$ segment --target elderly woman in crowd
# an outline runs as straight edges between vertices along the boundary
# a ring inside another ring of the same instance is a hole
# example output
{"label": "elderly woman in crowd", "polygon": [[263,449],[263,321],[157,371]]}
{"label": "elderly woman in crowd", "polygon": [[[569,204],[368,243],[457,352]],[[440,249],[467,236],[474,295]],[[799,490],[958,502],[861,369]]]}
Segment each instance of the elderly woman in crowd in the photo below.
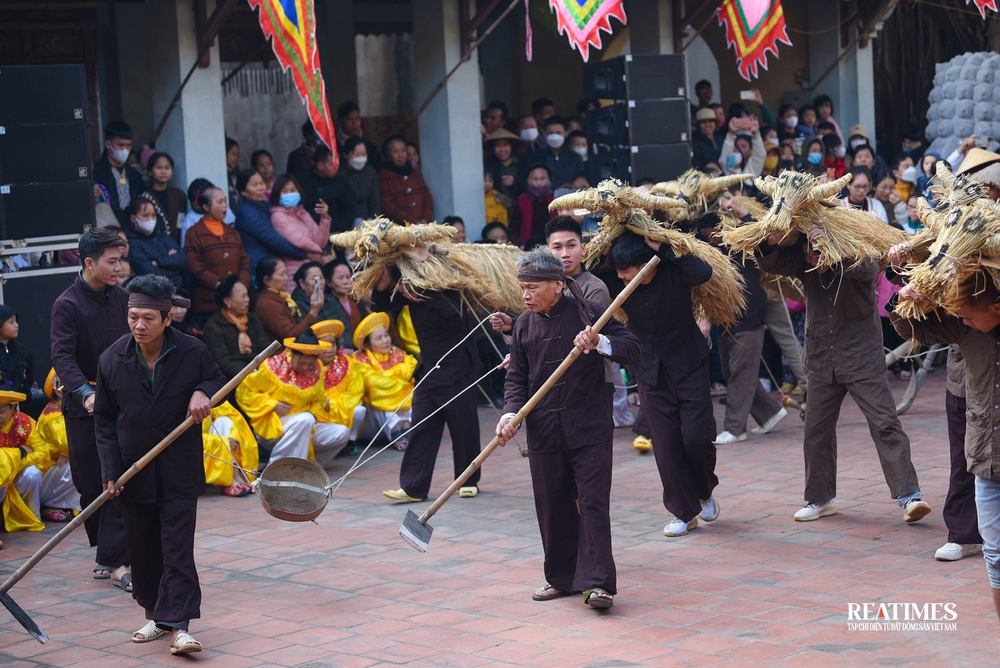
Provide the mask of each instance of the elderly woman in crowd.
{"label": "elderly woman in crowd", "polygon": [[[324,252],[324,248],[329,245],[331,219],[328,206],[322,199],[315,207],[321,218],[318,225],[302,205],[302,190],[297,180],[292,175],[284,175],[275,182],[271,197],[271,225],[276,232],[311,261],[323,263],[331,260],[333,256]],[[285,263],[288,275],[287,291],[292,292],[296,286],[293,277],[305,260],[300,258],[281,255],[282,259]]]}
{"label": "elderly woman in crowd", "polygon": [[[199,193],[199,204],[207,214],[185,234],[185,252],[187,256],[187,269],[193,283],[193,302],[196,324],[200,327],[217,309],[215,291],[227,277],[234,276],[245,286],[250,286],[250,260],[239,232],[222,222],[228,205],[226,194],[219,188],[207,188]],[[246,191],[263,188],[263,183],[258,174],[249,185],[241,183]]]}
{"label": "elderly woman in crowd", "polygon": [[338,258],[322,267],[327,290],[326,302],[331,308],[329,313],[337,313],[329,318],[341,321],[345,327],[343,338],[346,346],[350,347],[353,342],[354,331],[363,319],[370,311],[365,302],[358,302],[350,296],[352,285],[352,270],[346,259]]}
{"label": "elderly woman in crowd", "polygon": [[381,194],[381,206],[383,214],[398,224],[411,223],[426,223],[433,219],[434,202],[420,171],[413,167],[407,156],[406,140],[400,135],[393,135],[383,145],[384,160],[382,169],[379,173],[379,187]]}
{"label": "elderly woman in crowd", "polygon": [[291,294],[301,313],[309,312],[312,293],[316,290],[323,294],[324,303],[317,315],[318,322],[337,318],[333,317],[342,312],[335,300],[329,296],[326,287],[326,282],[323,271],[323,265],[317,262],[310,261],[303,264],[298,268],[293,278],[295,287]]}
{"label": "elderly woman in crowd", "polygon": [[216,288],[214,293],[217,310],[209,319],[205,325],[202,338],[213,358],[228,379],[233,379],[258,354],[271,342],[260,319],[256,314],[249,311],[250,302],[248,289],[234,274],[222,280]]}
{"label": "elderly woman in crowd", "polygon": [[284,289],[288,281],[287,268],[283,261],[278,258],[270,257],[263,259],[258,263],[254,278],[254,285],[259,292],[254,311],[260,319],[270,340],[283,340],[287,338],[294,338],[306,331],[317,321],[317,315],[323,307],[324,299],[322,291],[312,293],[310,300],[310,309],[306,312],[302,312],[289,293]]}

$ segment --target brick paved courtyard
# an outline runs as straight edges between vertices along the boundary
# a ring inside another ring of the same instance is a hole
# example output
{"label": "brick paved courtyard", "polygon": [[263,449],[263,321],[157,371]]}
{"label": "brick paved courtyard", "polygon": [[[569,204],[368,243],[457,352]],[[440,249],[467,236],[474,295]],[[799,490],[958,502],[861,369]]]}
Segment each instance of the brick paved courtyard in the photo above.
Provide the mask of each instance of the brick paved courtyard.
{"label": "brick paved courtyard", "polygon": [[[913,441],[913,460],[934,513],[917,525],[906,526],[884,483],[865,422],[849,399],[840,422],[839,515],[808,524],[794,524],[790,515],[802,504],[801,420],[791,416],[771,434],[719,449],[721,519],[674,540],[660,534],[666,520],[653,458],[634,453],[630,429],[616,430],[612,521],[620,590],[613,609],[603,614],[583,606],[581,596],[540,603],[530,601],[532,589],[542,584],[541,555],[526,461],[510,446],[487,461],[481,495],[471,500],[454,498],[430,523],[436,528],[427,554],[419,554],[396,534],[407,507],[387,502],[379,492],[396,485],[400,452],[388,451],[347,480],[315,524],[286,524],[265,514],[256,498],[204,497],[200,507],[197,555],[203,588],[202,618],[191,629],[207,650],[186,660],[170,656],[166,639],[135,646],[128,634],[143,624],[142,613],[127,594],[90,578],[93,554],[79,530],[10,592],[51,637],[47,646],[37,643],[0,610],[0,666],[98,666],[105,668],[202,662],[213,667],[281,665],[316,668],[402,664],[429,666],[809,666],[996,666],[998,629],[981,557],[940,564],[932,555],[947,537],[940,513],[948,480],[943,368],[932,374],[903,423]],[[864,632],[847,630],[847,604],[885,601],[957,604],[957,631]],[[3,536],[0,571],[5,578],[55,530]],[[439,458],[433,494],[444,489],[453,467],[447,443]],[[480,409],[485,444],[497,413]],[[892,384],[898,398],[905,386],[898,381]]]}

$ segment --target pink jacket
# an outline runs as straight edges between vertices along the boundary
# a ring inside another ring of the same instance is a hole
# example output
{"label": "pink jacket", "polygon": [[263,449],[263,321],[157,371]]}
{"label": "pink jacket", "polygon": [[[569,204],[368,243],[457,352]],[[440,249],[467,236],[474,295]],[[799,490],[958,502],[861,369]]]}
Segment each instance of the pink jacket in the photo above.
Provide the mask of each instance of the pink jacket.
{"label": "pink jacket", "polygon": [[[321,222],[317,225],[311,216],[302,206],[298,205],[292,208],[277,206],[271,208],[270,218],[272,226],[276,232],[297,248],[307,253],[322,253],[324,247],[329,243],[331,219],[328,215],[321,218]],[[296,286],[293,277],[298,268],[309,260],[299,260],[287,257],[283,257],[288,273],[287,290],[290,294]]]}

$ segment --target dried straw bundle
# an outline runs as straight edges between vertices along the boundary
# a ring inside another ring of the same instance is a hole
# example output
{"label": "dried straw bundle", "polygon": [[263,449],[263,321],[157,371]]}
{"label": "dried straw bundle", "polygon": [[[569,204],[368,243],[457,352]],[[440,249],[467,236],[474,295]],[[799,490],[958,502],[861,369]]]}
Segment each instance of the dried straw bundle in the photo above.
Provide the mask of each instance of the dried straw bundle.
{"label": "dried straw bundle", "polygon": [[954,176],[943,161],[938,161],[936,168],[936,174],[942,186],[932,186],[931,189],[942,194],[935,207],[931,207],[924,197],[918,199],[918,215],[925,228],[910,240],[911,253],[914,261],[921,262],[929,258],[929,248],[956,207],[969,206],[978,201],[988,201],[988,187],[967,174]]}
{"label": "dried straw bundle", "polygon": [[757,188],[772,198],[773,205],[760,220],[722,233],[726,243],[735,252],[751,254],[774,233],[783,235],[782,246],[796,243],[799,233],[806,233],[814,224],[823,230],[828,237],[814,244],[819,253],[818,267],[831,267],[835,265],[855,266],[870,257],[884,262],[890,247],[907,239],[905,233],[884,223],[869,213],[842,206],[836,201],[828,201],[842,190],[850,180],[850,175],[819,186],[814,177],[806,173],[785,171],[779,178],[756,179]]}
{"label": "dried straw bundle", "polygon": [[503,310],[515,313],[524,311],[515,264],[520,252],[515,246],[456,244],[450,239],[457,232],[455,228],[434,223],[400,226],[387,219],[379,217],[363,223],[357,229],[331,236],[331,244],[346,248],[354,248],[358,262],[353,274],[352,297],[367,298],[378,284],[386,267],[395,266],[401,275],[395,289],[409,299],[420,300],[424,291],[459,290],[470,304],[491,310]]}
{"label": "dried straw bundle", "polygon": [[930,246],[928,259],[910,268],[905,272],[913,289],[924,298],[918,302],[906,299],[900,300],[896,312],[907,318],[922,319],[938,306],[954,307],[955,288],[971,276],[985,269],[996,279],[994,267],[1000,267],[1000,257],[996,256],[1000,248],[1000,214],[996,205],[979,200],[972,206],[955,206]]}
{"label": "dried straw bundle", "polygon": [[682,199],[688,209],[684,216],[671,217],[671,220],[691,220],[696,219],[709,212],[714,211],[720,198],[727,194],[729,188],[740,184],[754,177],[750,174],[741,174],[712,177],[703,172],[692,169],[684,173],[675,181],[657,183],[650,188],[651,193],[664,195],[668,197]]}

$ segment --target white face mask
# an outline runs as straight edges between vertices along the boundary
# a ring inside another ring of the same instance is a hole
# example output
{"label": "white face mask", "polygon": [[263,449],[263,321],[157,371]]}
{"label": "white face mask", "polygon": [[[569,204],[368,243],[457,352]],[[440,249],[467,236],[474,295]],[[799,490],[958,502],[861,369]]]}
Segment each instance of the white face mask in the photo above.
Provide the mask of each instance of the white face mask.
{"label": "white face mask", "polygon": [[846,154],[846,148],[842,144],[835,149],[835,155],[839,158],[843,158]]}
{"label": "white face mask", "polygon": [[539,136],[539,132],[537,128],[526,128],[520,131],[520,135],[523,140],[528,142],[532,142],[536,140]]}
{"label": "white face mask", "polygon": [[122,164],[124,165],[130,154],[130,151],[127,149],[109,149],[110,154],[116,163]]}
{"label": "white face mask", "polygon": [[587,148],[583,147],[575,147],[571,149],[571,150],[579,155],[583,158],[587,158]]}
{"label": "white face mask", "polygon": [[352,157],[348,159],[349,166],[356,171],[362,170],[367,163],[367,156],[362,157]]}
{"label": "white face mask", "polygon": [[157,218],[152,218],[154,219],[146,220],[134,219],[138,228],[144,235],[148,236],[152,234],[155,228],[157,223]]}
{"label": "white face mask", "polygon": [[560,148],[563,144],[566,138],[562,135],[557,133],[552,133],[546,136],[546,142],[550,147],[555,148]]}
{"label": "white face mask", "polygon": [[798,124],[798,117],[793,115],[785,118],[785,124],[787,128],[791,129],[795,129]]}
{"label": "white face mask", "polygon": [[857,138],[859,139],[854,139],[849,142],[852,149],[854,149],[860,146],[867,144],[867,140],[861,138]]}

